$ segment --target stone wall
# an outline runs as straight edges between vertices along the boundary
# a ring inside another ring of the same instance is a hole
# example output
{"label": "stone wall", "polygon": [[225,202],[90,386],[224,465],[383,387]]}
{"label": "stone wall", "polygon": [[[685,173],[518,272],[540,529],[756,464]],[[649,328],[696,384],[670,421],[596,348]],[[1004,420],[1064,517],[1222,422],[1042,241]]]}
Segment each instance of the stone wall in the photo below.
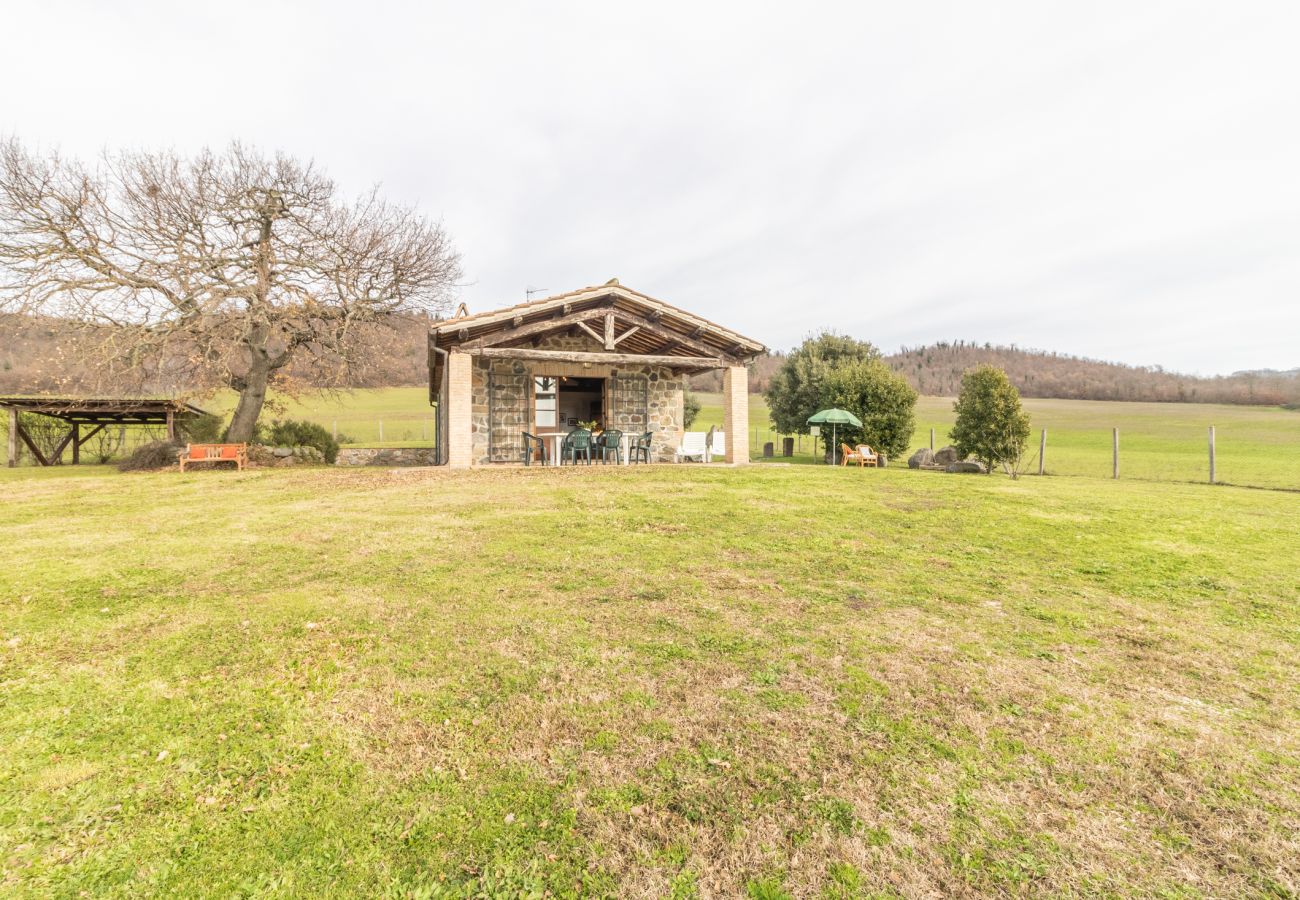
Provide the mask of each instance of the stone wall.
{"label": "stone wall", "polygon": [[335,466],[430,466],[436,463],[435,450],[431,448],[343,448],[338,451]]}
{"label": "stone wall", "polygon": [[[634,434],[652,430],[652,459],[672,462],[681,437],[684,379],[662,366],[629,366],[527,361],[503,359],[476,359],[472,375],[471,428],[473,465],[482,465],[494,462],[518,462],[522,454],[522,432],[531,427],[531,402],[532,378],[541,375],[614,378],[618,386],[613,392],[612,409],[606,409],[605,421],[612,427]],[[550,335],[539,342],[538,349],[603,352],[602,345],[584,333],[576,335]]]}

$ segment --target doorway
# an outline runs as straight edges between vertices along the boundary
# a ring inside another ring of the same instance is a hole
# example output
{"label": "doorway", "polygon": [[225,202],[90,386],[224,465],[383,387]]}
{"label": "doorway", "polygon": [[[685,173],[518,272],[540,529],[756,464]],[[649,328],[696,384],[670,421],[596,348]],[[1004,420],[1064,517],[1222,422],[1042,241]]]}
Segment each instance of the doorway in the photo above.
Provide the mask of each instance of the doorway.
{"label": "doorway", "polygon": [[596,429],[604,428],[605,395],[605,378],[560,376],[559,383],[558,410],[562,428],[582,427],[585,422],[589,428],[594,421]]}
{"label": "doorway", "polygon": [[597,422],[597,427],[604,427],[606,400],[606,378],[564,376],[535,376],[533,380],[533,425],[536,432],[559,431],[568,432],[583,423]]}

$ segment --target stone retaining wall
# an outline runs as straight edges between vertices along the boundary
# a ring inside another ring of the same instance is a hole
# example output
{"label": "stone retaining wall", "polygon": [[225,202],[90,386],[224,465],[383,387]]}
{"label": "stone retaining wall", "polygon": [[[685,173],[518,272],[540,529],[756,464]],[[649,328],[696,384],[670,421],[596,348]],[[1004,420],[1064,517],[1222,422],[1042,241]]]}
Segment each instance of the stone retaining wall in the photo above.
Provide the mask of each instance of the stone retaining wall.
{"label": "stone retaining wall", "polygon": [[435,466],[435,448],[343,448],[338,451],[335,466]]}

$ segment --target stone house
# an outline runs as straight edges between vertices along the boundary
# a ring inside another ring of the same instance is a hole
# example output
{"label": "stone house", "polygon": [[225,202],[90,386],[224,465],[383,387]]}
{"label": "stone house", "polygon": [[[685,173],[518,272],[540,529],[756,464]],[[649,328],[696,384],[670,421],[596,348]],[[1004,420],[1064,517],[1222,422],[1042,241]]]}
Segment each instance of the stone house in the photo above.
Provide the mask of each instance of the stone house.
{"label": "stone house", "polygon": [[429,334],[430,401],[437,406],[438,463],[457,468],[498,463],[519,463],[523,454],[523,433],[561,433],[588,421],[632,434],[651,432],[654,461],[674,461],[683,427],[683,391],[687,375],[720,368],[724,374],[725,459],[731,463],[748,462],[748,385],[746,363],[766,350],[761,343],[612,281],[600,285],[484,313],[462,314],[434,325]]}

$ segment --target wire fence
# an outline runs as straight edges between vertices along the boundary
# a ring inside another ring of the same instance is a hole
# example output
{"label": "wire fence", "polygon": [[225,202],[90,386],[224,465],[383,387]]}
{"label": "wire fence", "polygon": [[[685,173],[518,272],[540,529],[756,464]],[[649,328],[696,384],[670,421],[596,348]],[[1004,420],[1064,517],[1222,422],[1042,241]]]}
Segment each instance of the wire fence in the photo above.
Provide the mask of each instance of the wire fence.
{"label": "wire fence", "polygon": [[[1126,422],[1124,427],[1065,420],[1037,422],[1023,471],[1025,475],[1078,476],[1108,479],[1218,483],[1300,490],[1300,416],[1293,415],[1264,427],[1244,422],[1227,427],[1182,423],[1174,425]],[[397,415],[391,416],[306,416],[302,418],[320,424],[345,446],[374,447],[432,447],[437,429],[433,415]],[[748,428],[752,461],[769,464],[817,465],[829,463],[826,438],[786,434],[761,425]],[[166,438],[164,426],[112,426],[104,429],[81,448],[81,463],[90,464],[124,458],[141,445]],[[915,431],[908,454],[919,448],[946,446],[949,423],[926,424]],[[691,430],[722,426],[704,417]],[[20,464],[33,465],[32,455],[20,447]],[[907,466],[905,457],[889,459],[890,467]],[[72,453],[65,448],[61,462],[70,463]],[[0,421],[0,434],[8,430]]]}
{"label": "wire fence", "polygon": [[[1082,427],[1072,422],[1037,427],[1031,437],[1020,472],[1030,476],[1071,476],[1103,479],[1225,484],[1300,491],[1300,416],[1275,428],[1229,428],[1189,423],[1170,428],[1112,427]],[[750,429],[752,460],[765,463],[824,464],[830,461],[825,439],[815,441],[809,436],[791,436],[760,427]],[[907,456],[888,460],[890,466],[907,466],[907,457],[920,448],[939,449],[947,445],[948,425],[921,428],[914,433]],[[785,456],[786,440],[793,439],[792,454]]]}

